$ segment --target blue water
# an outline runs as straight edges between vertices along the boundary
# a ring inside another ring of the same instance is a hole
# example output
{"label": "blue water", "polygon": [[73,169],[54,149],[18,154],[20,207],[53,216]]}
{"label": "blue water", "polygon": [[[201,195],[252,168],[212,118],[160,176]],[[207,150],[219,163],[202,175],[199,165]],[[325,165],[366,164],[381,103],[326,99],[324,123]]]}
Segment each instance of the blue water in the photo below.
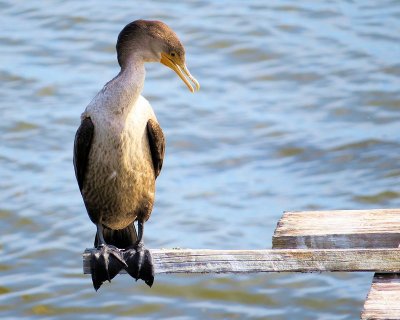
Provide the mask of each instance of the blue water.
{"label": "blue water", "polygon": [[131,2],[79,1],[0,1],[0,113],[0,315],[1,319],[26,318],[81,319],[167,318],[358,319],[373,274],[286,274],[157,276],[153,289],[121,275],[95,293],[89,276],[82,274],[81,252],[92,245],[95,228],[88,218],[75,180],[72,164],[72,145],[81,112],[103,85],[118,73],[115,51],[116,36],[125,24],[139,18],[163,20],[175,30],[186,47],[188,68],[201,84],[201,91],[193,96],[173,72],[159,64],[148,65],[144,94],[151,102],[167,138],[167,151],[163,169],[157,183],[156,204],[151,218],[146,225],[146,244],[151,248],[261,249],[270,247],[273,231],[283,211],[311,209],[359,209],[400,207],[400,77],[400,3],[396,1],[324,1],[314,2],[282,1],[198,1],[182,2],[173,1]]}

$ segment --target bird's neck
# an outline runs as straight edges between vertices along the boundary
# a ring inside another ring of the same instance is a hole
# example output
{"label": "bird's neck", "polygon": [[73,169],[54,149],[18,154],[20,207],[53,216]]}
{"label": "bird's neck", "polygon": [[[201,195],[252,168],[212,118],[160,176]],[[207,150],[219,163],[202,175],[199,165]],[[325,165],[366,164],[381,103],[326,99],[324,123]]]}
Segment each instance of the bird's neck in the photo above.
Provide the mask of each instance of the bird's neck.
{"label": "bird's neck", "polygon": [[137,58],[133,55],[121,69],[120,73],[106,85],[108,93],[107,96],[110,96],[110,103],[108,103],[108,107],[113,114],[125,116],[132,110],[143,89],[145,76],[144,60]]}

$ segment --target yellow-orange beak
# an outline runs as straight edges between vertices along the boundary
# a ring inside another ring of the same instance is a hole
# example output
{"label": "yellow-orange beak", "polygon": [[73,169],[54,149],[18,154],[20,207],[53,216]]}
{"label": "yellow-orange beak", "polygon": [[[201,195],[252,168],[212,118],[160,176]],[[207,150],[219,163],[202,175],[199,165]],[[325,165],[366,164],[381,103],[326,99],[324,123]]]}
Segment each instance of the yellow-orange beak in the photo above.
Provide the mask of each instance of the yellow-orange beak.
{"label": "yellow-orange beak", "polygon": [[[191,75],[186,66],[184,62],[180,61],[182,60],[178,58],[165,53],[161,53],[161,58],[160,62],[166,66],[174,70],[187,86],[188,88],[192,93],[199,90],[200,89],[200,85],[198,81]],[[192,84],[193,83],[195,87],[195,89]],[[192,83],[190,83],[191,80]]]}

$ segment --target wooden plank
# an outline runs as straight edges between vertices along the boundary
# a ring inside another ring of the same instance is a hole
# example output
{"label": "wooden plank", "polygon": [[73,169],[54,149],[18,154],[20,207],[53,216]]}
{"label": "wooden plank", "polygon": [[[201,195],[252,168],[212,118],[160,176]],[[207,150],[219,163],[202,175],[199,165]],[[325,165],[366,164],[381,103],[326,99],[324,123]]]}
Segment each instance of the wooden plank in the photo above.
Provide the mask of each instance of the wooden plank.
{"label": "wooden plank", "polygon": [[[362,271],[373,272],[400,272],[400,249],[351,249],[329,250],[287,249],[257,250],[238,250],[178,249],[151,249],[156,273],[244,273],[267,272],[312,272],[335,271],[358,272]],[[83,255],[83,268],[85,274],[90,274],[90,254],[94,249],[86,249]]]}
{"label": "wooden plank", "polygon": [[400,242],[400,209],[377,209],[375,210],[345,210],[321,211],[286,212],[278,223],[273,238],[273,248],[282,249],[299,248],[328,249],[363,248],[394,248],[399,246]]}
{"label": "wooden plank", "polygon": [[400,274],[375,274],[370,291],[368,295],[360,318],[364,320],[369,319],[374,319],[378,320],[383,319],[400,319]]}

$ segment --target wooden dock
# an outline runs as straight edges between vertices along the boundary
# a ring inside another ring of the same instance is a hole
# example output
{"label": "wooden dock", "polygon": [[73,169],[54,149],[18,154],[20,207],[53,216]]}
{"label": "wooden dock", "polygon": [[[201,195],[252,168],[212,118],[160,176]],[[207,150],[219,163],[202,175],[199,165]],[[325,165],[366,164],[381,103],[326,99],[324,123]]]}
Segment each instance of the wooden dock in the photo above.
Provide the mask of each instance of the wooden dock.
{"label": "wooden dock", "polygon": [[[361,315],[361,319],[400,319],[400,209],[380,209],[378,210],[349,210],[286,212],[278,223],[272,241],[272,249],[262,250],[157,249],[151,250],[154,262],[156,273],[239,273],[270,272],[375,272],[373,282]],[[83,255],[84,274],[90,274],[90,254],[96,249],[86,249]]]}

